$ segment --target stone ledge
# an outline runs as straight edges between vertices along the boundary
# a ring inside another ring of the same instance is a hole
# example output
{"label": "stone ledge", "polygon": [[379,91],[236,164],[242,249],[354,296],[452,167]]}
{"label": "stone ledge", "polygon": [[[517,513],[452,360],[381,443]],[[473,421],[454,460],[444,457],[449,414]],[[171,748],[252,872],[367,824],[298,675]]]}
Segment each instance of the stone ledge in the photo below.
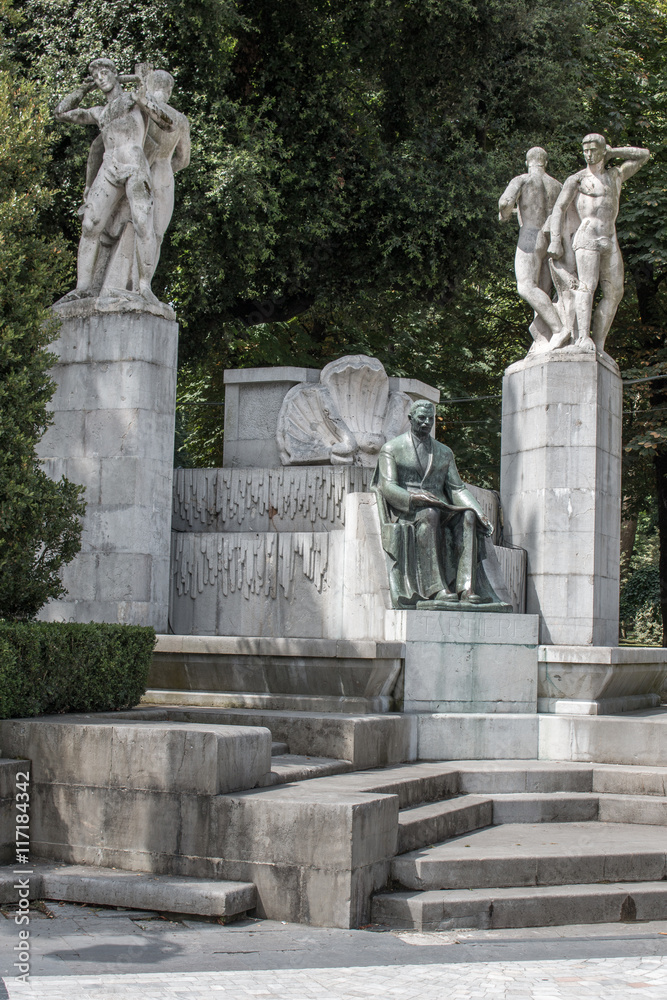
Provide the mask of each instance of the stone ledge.
{"label": "stone ledge", "polygon": [[601,646],[569,645],[551,645],[541,644],[538,648],[538,658],[539,662],[556,663],[569,663],[585,665],[590,664],[664,664],[667,668],[667,648],[659,647]]}
{"label": "stone ledge", "polygon": [[[38,864],[32,866],[29,889],[31,899],[47,899],[144,910],[152,910],[208,916],[232,916],[253,909],[256,904],[256,889],[252,883],[191,878],[79,865]],[[0,871],[0,901],[12,904],[16,900],[15,875],[12,870]]]}
{"label": "stone ledge", "polygon": [[296,639],[235,636],[207,636],[158,634],[154,654],[170,654],[263,655],[294,657],[338,657],[368,659],[391,659],[402,658],[405,654],[405,644],[401,642],[377,642],[373,640]]}
{"label": "stone ledge", "polygon": [[315,383],[319,382],[320,370],[300,367],[285,366],[283,367],[273,367],[238,369],[228,369],[224,371],[224,385],[273,382],[311,382]]}

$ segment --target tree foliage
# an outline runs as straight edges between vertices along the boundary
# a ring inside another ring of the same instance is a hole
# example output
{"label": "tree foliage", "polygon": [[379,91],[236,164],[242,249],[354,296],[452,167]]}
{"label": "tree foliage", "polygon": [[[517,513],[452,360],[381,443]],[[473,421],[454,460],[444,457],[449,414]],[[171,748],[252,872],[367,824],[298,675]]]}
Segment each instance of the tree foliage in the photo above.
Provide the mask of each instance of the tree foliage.
{"label": "tree foliage", "polygon": [[48,424],[46,405],[55,387],[47,374],[53,358],[45,351],[56,330],[47,321],[46,306],[50,305],[68,261],[64,240],[45,237],[40,223],[53,198],[45,182],[44,162],[48,157],[48,142],[44,127],[47,110],[34,85],[16,80],[7,62],[0,64],[0,617],[31,618],[47,600],[64,592],[57,575],[59,567],[78,551],[82,508],[79,488],[63,479],[56,483],[47,477],[36,460],[35,446]]}

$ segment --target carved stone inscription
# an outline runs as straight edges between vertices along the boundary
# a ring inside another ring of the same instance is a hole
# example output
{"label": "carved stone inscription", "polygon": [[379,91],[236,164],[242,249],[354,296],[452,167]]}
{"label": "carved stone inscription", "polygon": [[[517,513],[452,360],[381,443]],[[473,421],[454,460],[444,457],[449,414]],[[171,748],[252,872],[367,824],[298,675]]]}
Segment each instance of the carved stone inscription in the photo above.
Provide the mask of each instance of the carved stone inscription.
{"label": "carved stone inscription", "polygon": [[415,611],[406,616],[406,642],[417,641],[432,642],[509,644],[518,645],[535,645],[538,641],[538,615],[500,615],[485,613]]}

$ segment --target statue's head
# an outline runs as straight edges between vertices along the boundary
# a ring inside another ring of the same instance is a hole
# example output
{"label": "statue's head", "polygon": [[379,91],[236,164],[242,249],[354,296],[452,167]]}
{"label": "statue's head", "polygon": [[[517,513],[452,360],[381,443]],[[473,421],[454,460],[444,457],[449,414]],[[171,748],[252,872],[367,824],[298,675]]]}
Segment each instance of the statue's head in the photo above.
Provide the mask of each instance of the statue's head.
{"label": "statue's head", "polygon": [[90,74],[100,90],[107,93],[115,87],[118,82],[118,72],[114,63],[110,60],[106,58],[98,58],[91,61],[88,68]]}
{"label": "statue's head", "polygon": [[529,168],[533,163],[543,167],[546,167],[548,160],[548,156],[546,151],[541,147],[537,146],[529,149],[526,154],[526,164]]}
{"label": "statue's head", "polygon": [[148,92],[153,94],[161,101],[168,102],[174,86],[174,79],[172,75],[166,71],[162,70],[154,70],[148,75],[147,86]]}
{"label": "statue's head", "polygon": [[585,136],[582,142],[583,155],[588,164],[600,162],[604,157],[607,146],[606,140],[603,135],[596,133],[592,133]]}
{"label": "statue's head", "polygon": [[434,404],[427,400],[416,400],[411,406],[408,412],[408,417],[413,431],[417,434],[422,436],[431,432],[435,419],[435,408]]}

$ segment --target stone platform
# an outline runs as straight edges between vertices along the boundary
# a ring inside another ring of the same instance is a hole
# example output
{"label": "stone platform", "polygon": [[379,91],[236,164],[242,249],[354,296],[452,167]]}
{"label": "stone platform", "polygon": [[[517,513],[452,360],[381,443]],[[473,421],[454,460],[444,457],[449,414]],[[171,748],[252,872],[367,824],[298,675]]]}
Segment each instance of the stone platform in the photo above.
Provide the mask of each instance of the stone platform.
{"label": "stone platform", "polygon": [[662,648],[618,646],[607,647],[565,646],[543,646],[539,647],[538,711],[560,714],[609,714],[658,707],[661,702],[661,692],[667,679],[667,650]]}
{"label": "stone platform", "polygon": [[[525,841],[525,847],[507,856],[506,874],[490,847],[477,874],[477,888],[534,887],[530,912],[522,918],[520,902],[510,908],[518,925],[544,922],[551,886],[568,884],[570,900],[583,899],[590,885],[603,879],[630,886],[622,898],[606,886],[589,921],[617,906],[620,915],[626,896],[636,897],[636,918],[645,899],[666,906],[665,857],[659,830],[667,824],[665,730],[667,712],[617,718],[487,715],[407,715],[353,716],[183,708],[0,721],[2,751],[31,760],[31,843],[34,856],[55,862],[220,882],[254,884],[258,915],[324,926],[355,927],[371,919],[372,896],[398,879],[407,887],[417,867],[436,871],[440,855],[455,856],[458,837]],[[471,759],[415,760],[429,753],[429,723],[444,732],[459,756],[466,748],[458,725],[487,729],[485,750],[492,744],[495,758],[510,745],[499,739],[503,726],[518,718],[533,723],[536,753],[526,760]],[[86,900],[109,902],[112,882],[92,877],[86,883]],[[563,823],[570,823],[579,850],[557,853]],[[300,753],[327,754],[327,765],[315,779]],[[598,847],[608,825],[619,826],[612,854]],[[474,857],[468,848],[457,865],[447,867],[450,882]],[[534,837],[546,838],[551,867],[548,872]],[[268,755],[272,739],[287,744],[272,761]],[[374,905],[391,909],[393,902],[383,893]],[[584,825],[591,849],[584,844],[578,828]],[[474,920],[484,919],[481,903]],[[618,848],[623,837],[631,849]],[[522,823],[520,830],[502,828]],[[443,886],[432,891],[457,891]]]}
{"label": "stone platform", "polygon": [[494,614],[478,609],[474,614],[454,611],[387,611],[387,632],[404,642],[405,671],[403,709],[407,712],[482,713],[532,713],[536,712],[538,616],[534,615]]}
{"label": "stone platform", "polygon": [[252,637],[159,635],[154,653],[145,701],[157,704],[320,712],[373,713],[390,711],[396,707],[397,686],[402,678],[405,644],[398,642],[375,642],[370,640],[278,639]]}

